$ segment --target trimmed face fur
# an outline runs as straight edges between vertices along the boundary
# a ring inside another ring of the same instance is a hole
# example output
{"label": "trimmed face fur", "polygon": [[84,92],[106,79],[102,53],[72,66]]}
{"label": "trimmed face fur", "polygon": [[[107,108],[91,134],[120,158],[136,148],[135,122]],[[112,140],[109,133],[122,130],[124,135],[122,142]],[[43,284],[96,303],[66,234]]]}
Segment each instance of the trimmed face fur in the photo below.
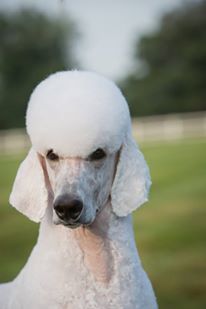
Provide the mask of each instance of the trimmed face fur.
{"label": "trimmed face fur", "polygon": [[45,159],[46,163],[45,165],[50,185],[50,188],[53,199],[53,220],[55,224],[63,224],[66,226],[73,228],[83,225],[90,225],[95,219],[97,214],[104,206],[108,201],[111,190],[114,174],[116,153],[109,154],[107,150],[97,149],[97,150],[85,158],[77,157],[59,157],[57,153],[55,153],[50,150]]}

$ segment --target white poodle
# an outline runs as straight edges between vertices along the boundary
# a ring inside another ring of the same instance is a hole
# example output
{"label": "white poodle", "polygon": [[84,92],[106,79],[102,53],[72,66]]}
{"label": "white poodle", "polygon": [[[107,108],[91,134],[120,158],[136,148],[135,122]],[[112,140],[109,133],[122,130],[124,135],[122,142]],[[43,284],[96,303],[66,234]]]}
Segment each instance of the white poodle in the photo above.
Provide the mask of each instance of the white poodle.
{"label": "white poodle", "polygon": [[26,265],[14,281],[0,286],[0,309],[145,309],[153,309],[157,307],[153,290],[149,280],[142,267],[135,244],[130,213],[146,201],[150,185],[149,171],[143,156],[132,138],[130,117],[127,104],[123,96],[114,83],[94,73],[77,71],[55,73],[39,84],[31,96],[27,112],[27,130],[32,143],[32,149],[19,168],[10,198],[10,203],[21,212],[35,222],[41,222],[38,241]]}

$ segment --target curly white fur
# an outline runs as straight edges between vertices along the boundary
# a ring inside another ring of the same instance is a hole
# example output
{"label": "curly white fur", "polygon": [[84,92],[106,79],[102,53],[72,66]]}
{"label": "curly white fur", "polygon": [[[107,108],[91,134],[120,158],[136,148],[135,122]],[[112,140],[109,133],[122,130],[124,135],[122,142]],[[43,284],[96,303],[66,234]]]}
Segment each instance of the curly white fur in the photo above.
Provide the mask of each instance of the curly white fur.
{"label": "curly white fur", "polygon": [[62,155],[79,156],[84,157],[93,150],[103,145],[111,150],[111,152],[120,147],[124,134],[127,130],[129,116],[129,112],[127,104],[121,92],[113,82],[99,75],[89,72],[70,71],[68,72],[59,72],[52,75],[38,85],[31,96],[27,112],[26,123],[27,121],[27,130],[32,142],[34,149],[43,154],[46,149],[50,148]]}
{"label": "curly white fur", "polygon": [[[141,265],[135,245],[130,213],[147,200],[150,183],[149,170],[142,154],[132,138],[130,117],[126,101],[117,87],[110,81],[94,73],[73,71],[74,72],[61,72],[53,75],[41,83],[34,91],[31,97],[27,113],[27,128],[33,147],[19,168],[10,198],[11,204],[32,220],[41,222],[38,241],[26,265],[14,281],[0,286],[0,309],[44,309],[48,308],[89,309],[113,308],[128,309],[156,309],[157,305],[151,284]],[[85,218],[90,220],[90,225],[72,230],[61,225],[55,225],[53,201],[60,193],[67,191],[80,195],[85,205]],[[99,163],[89,162],[86,157],[97,148],[103,148],[108,156]],[[50,148],[62,158],[54,165],[50,165],[45,155]]]}

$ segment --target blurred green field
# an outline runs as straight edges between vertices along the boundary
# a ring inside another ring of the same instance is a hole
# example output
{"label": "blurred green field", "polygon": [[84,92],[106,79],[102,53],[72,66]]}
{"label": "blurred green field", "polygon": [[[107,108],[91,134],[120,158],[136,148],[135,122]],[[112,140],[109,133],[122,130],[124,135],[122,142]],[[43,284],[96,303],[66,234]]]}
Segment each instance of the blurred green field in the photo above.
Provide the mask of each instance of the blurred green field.
{"label": "blurred green field", "polygon": [[[156,292],[160,308],[173,309],[195,309],[206,308],[206,206],[206,140],[200,139],[196,140],[188,140],[168,143],[141,145],[150,167],[153,180],[153,184],[149,203],[134,214],[135,233],[138,247],[144,266],[152,281]],[[0,282],[10,280],[15,277],[26,261],[31,249],[36,241],[38,226],[22,216],[8,205],[8,197],[17,168],[23,156],[6,156],[0,155],[0,162],[0,278]]]}

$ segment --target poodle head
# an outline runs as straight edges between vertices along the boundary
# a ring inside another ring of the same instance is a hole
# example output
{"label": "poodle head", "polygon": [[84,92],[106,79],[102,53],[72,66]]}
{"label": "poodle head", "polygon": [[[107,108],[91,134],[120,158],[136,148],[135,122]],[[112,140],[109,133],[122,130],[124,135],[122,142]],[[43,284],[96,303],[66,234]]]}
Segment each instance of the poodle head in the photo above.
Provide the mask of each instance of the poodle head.
{"label": "poodle head", "polygon": [[72,227],[92,224],[98,212],[110,198],[113,211],[117,216],[126,216],[147,200],[147,196],[150,185],[150,177],[148,168],[143,156],[133,139],[131,132],[131,121],[127,103],[119,89],[113,82],[95,73],[78,71],[69,71],[53,74],[38,85],[31,96],[28,107],[26,119],[27,129],[33,147],[19,169],[10,198],[11,204],[34,221],[40,221],[43,216],[48,205],[53,208],[53,221]]}

